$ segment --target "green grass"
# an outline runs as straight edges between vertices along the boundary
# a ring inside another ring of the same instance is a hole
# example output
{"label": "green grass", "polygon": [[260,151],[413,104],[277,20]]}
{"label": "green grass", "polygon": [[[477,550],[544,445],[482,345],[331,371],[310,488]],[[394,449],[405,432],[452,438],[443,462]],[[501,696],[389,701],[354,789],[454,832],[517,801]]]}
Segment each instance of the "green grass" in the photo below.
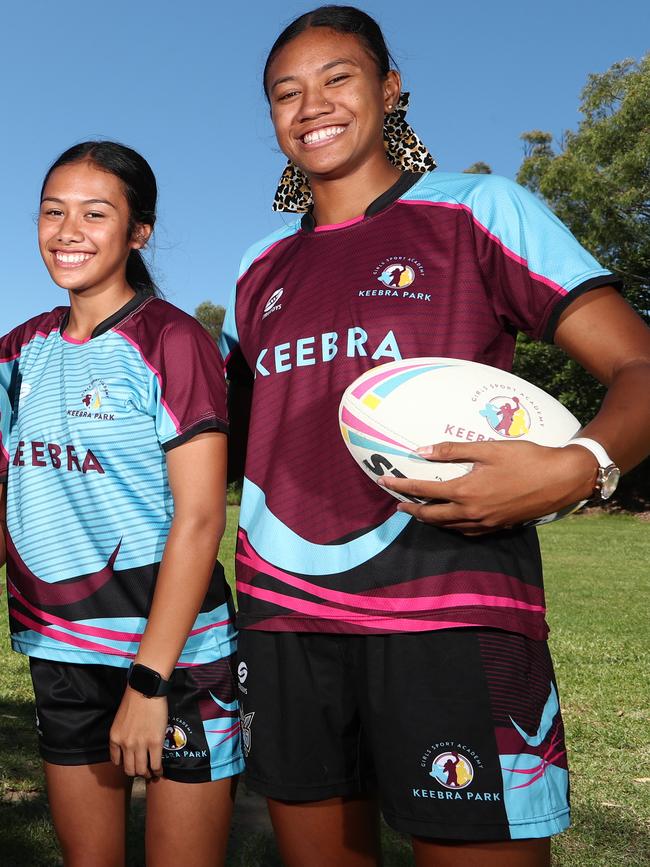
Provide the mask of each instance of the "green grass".
{"label": "green grass", "polygon": [[[632,516],[591,515],[574,517],[540,529],[544,558],[551,639],[569,744],[572,775],[573,828],[553,842],[554,867],[642,867],[650,864],[650,646],[648,640],[650,524]],[[41,769],[36,754],[31,690],[26,659],[9,651],[4,603],[0,626],[0,863],[5,867],[21,867],[59,864],[58,851],[48,816]],[[271,836],[255,832],[244,834],[230,853],[228,867],[281,867]],[[385,830],[386,867],[400,867],[411,863],[408,841]],[[219,555],[232,582],[236,507],[229,507],[229,527]],[[138,809],[131,827],[131,867],[143,864],[141,839],[142,809]]]}

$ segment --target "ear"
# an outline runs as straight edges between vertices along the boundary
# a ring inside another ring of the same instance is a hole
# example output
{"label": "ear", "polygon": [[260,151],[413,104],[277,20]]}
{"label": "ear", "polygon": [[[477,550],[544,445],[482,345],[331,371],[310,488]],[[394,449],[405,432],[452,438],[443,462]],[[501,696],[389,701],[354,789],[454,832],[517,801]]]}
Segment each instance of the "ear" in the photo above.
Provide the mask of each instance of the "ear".
{"label": "ear", "polygon": [[383,82],[384,102],[384,113],[390,113],[397,106],[401,91],[401,76],[396,70],[390,69]]}
{"label": "ear", "polygon": [[139,250],[145,247],[152,233],[153,229],[151,225],[142,223],[144,224],[137,224],[134,229],[131,238],[130,246],[133,249]]}

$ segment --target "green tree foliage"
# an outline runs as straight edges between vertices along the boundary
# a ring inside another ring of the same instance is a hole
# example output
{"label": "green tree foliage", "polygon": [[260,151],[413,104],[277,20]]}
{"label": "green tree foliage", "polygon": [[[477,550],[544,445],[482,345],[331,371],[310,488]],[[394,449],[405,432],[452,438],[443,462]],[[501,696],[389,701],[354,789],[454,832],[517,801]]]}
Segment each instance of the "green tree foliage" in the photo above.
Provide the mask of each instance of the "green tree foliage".
{"label": "green tree foliage", "polygon": [[215,341],[219,340],[225,314],[225,309],[223,306],[214,304],[210,301],[204,301],[195,308],[195,317],[211,335]]}
{"label": "green tree foliage", "polygon": [[492,170],[490,166],[483,161],[477,161],[464,170],[464,173],[481,174],[491,174]]}
{"label": "green tree foliage", "polygon": [[[544,199],[577,238],[596,258],[624,281],[626,298],[646,320],[650,323],[650,54],[638,62],[629,59],[615,64],[604,73],[590,75],[581,96],[582,119],[576,131],[567,131],[555,150],[549,132],[534,130],[523,134],[524,159],[516,180]],[[604,388],[555,347],[533,343],[527,337],[519,336],[514,371],[558,397],[584,424],[598,411],[604,392]],[[650,460],[624,479],[620,501],[631,506],[642,506],[650,494]]]}

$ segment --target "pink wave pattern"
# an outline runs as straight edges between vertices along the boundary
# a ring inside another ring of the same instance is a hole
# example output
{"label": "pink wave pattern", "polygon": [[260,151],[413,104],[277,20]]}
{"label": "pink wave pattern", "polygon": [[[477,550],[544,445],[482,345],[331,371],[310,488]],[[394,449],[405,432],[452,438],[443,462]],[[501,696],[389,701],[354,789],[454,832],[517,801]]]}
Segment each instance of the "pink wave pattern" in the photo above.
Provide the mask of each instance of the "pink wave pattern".
{"label": "pink wave pattern", "polygon": [[556,732],[539,764],[531,768],[504,768],[504,770],[517,774],[530,776],[530,778],[519,785],[510,787],[510,791],[530,786],[544,775],[548,766],[552,764],[565,755],[566,751],[563,749],[557,749],[560,739],[560,735]]}
{"label": "pink wave pattern", "polygon": [[[129,642],[141,642],[142,633],[131,633],[100,627],[92,626],[63,618],[46,612],[34,606],[23,596],[10,579],[8,579],[8,590],[12,597],[16,598],[24,607],[34,615],[50,625],[60,627],[84,635],[111,640]],[[228,625],[232,621],[228,619],[192,630],[188,636],[196,635],[217,627]],[[13,609],[12,615],[20,619]]]}
{"label": "pink wave pattern", "polygon": [[341,420],[350,427],[354,429],[370,436],[374,439],[378,439],[401,448],[409,452],[414,451],[410,447],[399,441],[393,439],[370,427],[351,413],[348,409],[344,407],[341,414]]}
{"label": "pink wave pattern", "polygon": [[558,284],[543,275],[536,273],[529,269],[527,260],[518,255],[508,247],[495,235],[488,230],[475,216],[471,208],[465,204],[448,202],[435,202],[420,200],[400,200],[400,204],[411,205],[424,205],[459,210],[463,210],[468,213],[475,224],[487,237],[501,248],[504,254],[527,269],[532,277],[542,283],[548,286],[556,292],[564,296],[568,294],[567,290]]}
{"label": "pink wave pattern", "polygon": [[388,371],[383,371],[368,379],[355,388],[352,392],[353,396],[360,398],[369,391],[376,385],[389,377],[408,370],[422,368],[429,366],[429,362],[425,363],[421,362],[416,364],[406,361],[402,366],[392,368]]}

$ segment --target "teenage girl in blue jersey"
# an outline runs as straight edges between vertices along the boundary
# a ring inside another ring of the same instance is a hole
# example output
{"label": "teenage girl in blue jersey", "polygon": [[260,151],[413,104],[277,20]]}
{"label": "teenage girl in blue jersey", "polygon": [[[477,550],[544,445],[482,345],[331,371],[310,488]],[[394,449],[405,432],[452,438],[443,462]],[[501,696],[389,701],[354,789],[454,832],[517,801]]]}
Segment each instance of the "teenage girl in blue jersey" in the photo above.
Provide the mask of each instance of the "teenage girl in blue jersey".
{"label": "teenage girl in blue jersey", "polygon": [[[506,181],[435,173],[418,181],[407,174],[433,168],[413,134],[400,122],[401,85],[376,22],[355,8],[328,6],[302,16],[286,28],[271,48],[263,81],[279,146],[290,161],[278,190],[277,209],[309,212],[248,252],[223,330],[232,387],[232,408],[246,420],[246,368],[252,396],[238,569],[241,608],[240,681],[249,785],[266,795],[284,863],[291,867],[367,867],[379,864],[378,806],[392,825],[411,836],[418,866],[541,867],[549,863],[549,836],[568,825],[566,761],[557,701],[545,641],[517,634],[516,620],[491,629],[480,628],[479,605],[467,609],[468,628],[449,628],[426,609],[426,594],[436,594],[435,573],[411,573],[419,555],[409,540],[431,557],[472,562],[472,569],[438,576],[460,588],[445,597],[452,615],[456,598],[476,598],[471,582],[489,569],[496,551],[504,564],[519,546],[537,544],[518,523],[590,496],[611,493],[619,467],[625,472],[648,451],[650,332],[610,284],[613,280],[531,195]],[[324,508],[346,515],[350,496],[366,510],[349,463],[335,426],[343,369],[350,379],[391,351],[413,345],[412,355],[441,355],[440,342],[460,332],[473,341],[468,357],[484,360],[507,339],[511,358],[517,322],[545,334],[610,388],[604,403],[580,444],[552,450],[526,443],[448,443],[425,448],[426,457],[474,462],[470,475],[445,483],[384,479],[386,487],[433,500],[430,505],[398,505],[397,511],[416,517],[376,555],[377,569],[397,549],[386,584],[377,587],[373,565],[358,564],[362,544],[377,548],[396,518],[369,529],[350,515],[347,533],[309,538],[308,522],[325,529]],[[408,308],[392,308],[376,280],[411,254],[413,274],[434,275],[435,311],[399,325]],[[541,280],[507,238],[520,227],[534,250],[537,224],[555,239],[540,252],[551,274]],[[413,576],[412,600],[422,603],[422,618],[395,620],[395,629],[380,626],[390,613],[410,610],[404,584]],[[553,280],[553,255],[578,264],[564,286]],[[483,617],[497,616],[504,599],[494,590]],[[483,298],[484,309],[453,307],[458,298]],[[549,319],[548,309],[578,285],[581,289]],[[493,323],[493,342],[481,347],[474,336]],[[350,553],[346,568],[329,568],[347,545]],[[545,701],[527,703],[543,680]],[[508,586],[531,588],[525,573]],[[372,334],[384,309],[383,330]]]}
{"label": "teenage girl in blue jersey", "polygon": [[70,303],[26,322],[0,340],[0,382],[7,388],[13,405],[7,511],[8,591],[13,648],[29,655],[36,699],[37,727],[52,816],[67,867],[124,864],[126,809],[134,775],[147,779],[146,853],[148,865],[223,864],[237,773],[241,770],[238,711],[231,669],[234,635],[232,601],[216,557],[225,522],[226,412],[222,361],[214,342],[194,319],[160,298],[140,253],[149,240],[155,223],[156,182],[148,163],[132,149],[113,142],[86,142],[65,152],[48,171],[43,185],[38,223],[39,247],[50,277],[66,292]]}

